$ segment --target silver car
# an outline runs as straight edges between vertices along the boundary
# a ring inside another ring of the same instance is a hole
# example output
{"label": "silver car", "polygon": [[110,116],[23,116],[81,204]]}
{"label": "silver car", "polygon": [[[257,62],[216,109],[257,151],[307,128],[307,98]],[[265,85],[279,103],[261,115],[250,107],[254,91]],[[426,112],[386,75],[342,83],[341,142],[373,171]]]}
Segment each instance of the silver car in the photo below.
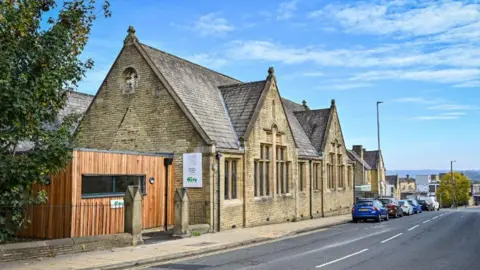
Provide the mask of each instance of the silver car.
{"label": "silver car", "polygon": [[399,204],[401,207],[404,215],[408,215],[409,216],[413,214],[414,213],[413,206],[406,200],[399,200]]}

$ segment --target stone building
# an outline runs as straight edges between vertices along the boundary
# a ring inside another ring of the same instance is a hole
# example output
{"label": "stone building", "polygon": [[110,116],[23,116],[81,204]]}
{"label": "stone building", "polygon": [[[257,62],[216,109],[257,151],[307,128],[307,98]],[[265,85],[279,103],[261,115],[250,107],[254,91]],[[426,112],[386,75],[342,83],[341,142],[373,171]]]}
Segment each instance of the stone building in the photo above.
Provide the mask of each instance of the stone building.
{"label": "stone building", "polygon": [[183,173],[183,153],[202,153],[202,186],[198,188],[187,188],[190,200],[204,206],[190,213],[191,218],[204,211],[204,222],[214,226],[215,230],[243,227],[348,213],[353,201],[352,169],[347,162],[347,154],[334,99],[328,109],[310,110],[305,103],[301,105],[281,98],[273,67],[269,68],[266,79],[254,82],[244,82],[143,44],[136,38],[134,29],[130,27],[122,49],[112,66],[78,128],[75,142],[77,147],[149,153],[173,153],[175,188],[182,188],[184,184]]}
{"label": "stone building", "polygon": [[369,190],[363,190],[369,192],[378,195],[385,195],[387,186],[386,179],[386,170],[384,165],[383,156],[381,155],[381,151],[375,150],[368,151],[361,145],[354,145],[349,153],[350,159],[356,163],[355,169],[356,173],[355,182],[356,180],[357,185],[370,185]]}

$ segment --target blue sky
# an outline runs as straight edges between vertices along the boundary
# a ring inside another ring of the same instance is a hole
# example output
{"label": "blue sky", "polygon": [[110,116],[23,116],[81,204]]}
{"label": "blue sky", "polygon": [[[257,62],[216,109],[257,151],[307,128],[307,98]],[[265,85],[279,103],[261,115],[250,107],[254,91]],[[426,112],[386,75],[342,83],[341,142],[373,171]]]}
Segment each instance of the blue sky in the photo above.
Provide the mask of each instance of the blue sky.
{"label": "blue sky", "polygon": [[314,1],[310,0],[276,1],[141,1],[136,2],[116,0],[111,2],[113,15],[108,19],[101,18],[96,21],[84,56],[95,59],[96,66],[79,86],[79,91],[94,94],[97,90],[121,48],[129,25],[133,25],[141,42],[206,66],[244,81],[264,80],[269,66],[274,66],[281,95],[300,103],[304,98],[311,109],[328,107],[333,97],[336,101],[346,142],[349,148],[354,144],[361,144],[368,149],[376,149],[376,102],[381,99],[381,144],[387,169],[448,169],[450,160],[457,160],[456,167],[463,169],[480,169],[479,119],[480,113],[480,3],[461,1]]}

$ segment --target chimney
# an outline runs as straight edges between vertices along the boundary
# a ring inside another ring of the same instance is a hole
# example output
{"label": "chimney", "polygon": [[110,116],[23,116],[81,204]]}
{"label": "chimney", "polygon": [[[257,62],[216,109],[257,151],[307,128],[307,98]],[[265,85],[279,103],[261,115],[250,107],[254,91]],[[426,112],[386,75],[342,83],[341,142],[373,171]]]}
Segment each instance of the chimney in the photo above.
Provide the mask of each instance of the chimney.
{"label": "chimney", "polygon": [[306,100],[303,100],[302,103],[302,105],[306,111],[309,111],[309,106],[308,108]]}
{"label": "chimney", "polygon": [[363,161],[363,154],[365,149],[361,147],[363,146],[361,145],[355,145],[353,146],[353,150]]}

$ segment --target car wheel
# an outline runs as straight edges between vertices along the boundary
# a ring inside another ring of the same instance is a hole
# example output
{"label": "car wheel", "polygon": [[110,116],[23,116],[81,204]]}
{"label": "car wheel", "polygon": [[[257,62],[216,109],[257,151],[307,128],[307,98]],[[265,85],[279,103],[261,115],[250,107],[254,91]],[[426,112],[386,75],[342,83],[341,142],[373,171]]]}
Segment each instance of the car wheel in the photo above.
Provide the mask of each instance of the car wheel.
{"label": "car wheel", "polygon": [[388,212],[385,219],[387,222],[389,219],[389,217]]}
{"label": "car wheel", "polygon": [[354,218],[351,220],[355,223],[358,223],[358,219]]}
{"label": "car wheel", "polygon": [[376,219],[376,220],[379,224],[382,220],[381,213],[379,213]]}

